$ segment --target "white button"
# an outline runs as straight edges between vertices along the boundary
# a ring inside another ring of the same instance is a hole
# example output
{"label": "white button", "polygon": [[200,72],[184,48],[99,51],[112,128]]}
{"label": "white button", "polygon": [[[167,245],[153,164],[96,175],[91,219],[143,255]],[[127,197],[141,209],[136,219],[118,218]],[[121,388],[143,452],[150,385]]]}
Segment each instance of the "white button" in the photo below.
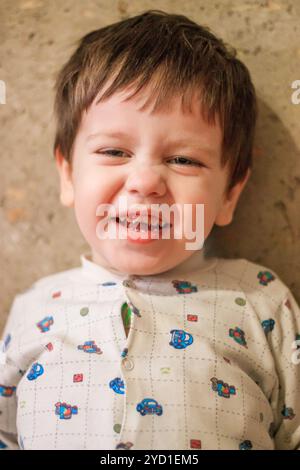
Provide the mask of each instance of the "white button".
{"label": "white button", "polygon": [[134,368],[134,364],[132,360],[126,357],[126,358],[123,359],[122,363],[125,369],[128,370],[132,370]]}

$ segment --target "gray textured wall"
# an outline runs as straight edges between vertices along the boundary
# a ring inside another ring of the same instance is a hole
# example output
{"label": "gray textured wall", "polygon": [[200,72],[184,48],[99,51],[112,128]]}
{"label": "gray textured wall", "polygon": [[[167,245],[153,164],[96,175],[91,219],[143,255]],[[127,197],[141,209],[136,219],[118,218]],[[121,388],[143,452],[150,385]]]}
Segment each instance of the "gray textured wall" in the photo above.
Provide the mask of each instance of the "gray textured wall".
{"label": "gray textured wall", "polygon": [[188,0],[183,1],[118,0],[0,0],[0,77],[6,84],[6,104],[0,105],[1,167],[0,206],[1,241],[0,332],[3,326],[14,295],[30,286],[32,282],[43,276],[78,265],[79,255],[87,246],[76,225],[72,211],[59,205],[58,180],[52,154],[52,143],[54,128],[52,109],[54,75],[73,50],[74,41],[89,31],[150,8],[158,8],[170,12],[181,13],[209,27],[237,49],[240,57],[249,68],[258,93],[260,114],[257,132],[257,148],[254,172],[241,198],[233,224],[224,228],[215,227],[208,242],[210,253],[228,257],[244,257],[263,264],[274,270],[293,291],[300,302],[300,241],[300,165],[299,161],[300,135],[298,128],[300,117],[300,106],[291,103],[291,83],[300,77],[300,0]]}

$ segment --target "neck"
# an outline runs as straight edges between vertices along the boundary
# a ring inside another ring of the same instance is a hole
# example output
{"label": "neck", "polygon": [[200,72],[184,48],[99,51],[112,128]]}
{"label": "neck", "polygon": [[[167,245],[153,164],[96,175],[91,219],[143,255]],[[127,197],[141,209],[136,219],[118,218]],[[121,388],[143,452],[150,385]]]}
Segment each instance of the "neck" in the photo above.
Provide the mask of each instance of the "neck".
{"label": "neck", "polygon": [[[142,274],[141,276],[151,276],[156,275],[167,276],[180,273],[189,273],[197,269],[206,264],[206,259],[204,250],[204,246],[203,248],[192,253],[188,258],[184,260],[180,263],[174,266],[159,273]],[[119,271],[113,266],[106,262],[106,260],[101,257],[101,258],[93,251],[87,254],[86,253],[86,258],[93,263],[105,269],[118,276],[125,276],[129,273]]]}

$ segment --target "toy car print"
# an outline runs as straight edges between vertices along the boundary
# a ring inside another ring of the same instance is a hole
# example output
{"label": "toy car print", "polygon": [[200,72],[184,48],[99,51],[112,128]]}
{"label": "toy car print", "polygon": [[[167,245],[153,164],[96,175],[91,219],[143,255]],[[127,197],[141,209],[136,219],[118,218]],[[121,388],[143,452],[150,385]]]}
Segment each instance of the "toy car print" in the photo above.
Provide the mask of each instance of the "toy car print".
{"label": "toy car print", "polygon": [[265,334],[267,334],[273,330],[274,329],[275,321],[275,320],[270,318],[270,319],[262,321],[262,323],[261,324],[264,330]]}
{"label": "toy car print", "polygon": [[162,406],[158,404],[159,403],[155,400],[150,398],[145,398],[137,405],[136,410],[143,416],[147,414],[155,414],[159,416],[162,415],[163,411]]}
{"label": "toy car print", "polygon": [[239,446],[239,449],[242,450],[251,450],[252,448],[252,444],[250,440],[246,440],[242,442],[241,442]]}
{"label": "toy car print", "polygon": [[72,406],[66,403],[57,402],[55,405],[55,414],[59,416],[61,420],[62,419],[69,419],[73,416],[71,415],[76,415],[78,414],[78,410],[77,406]]}
{"label": "toy car print", "polygon": [[247,344],[245,338],[245,332],[238,327],[233,328],[235,329],[229,329],[229,336],[233,338],[237,343],[243,346],[247,347]]}
{"label": "toy car print", "polygon": [[171,340],[169,344],[177,349],[183,349],[192,344],[193,343],[193,339],[192,335],[188,333],[183,330],[179,330],[175,329],[170,331],[171,335]]}
{"label": "toy car print", "polygon": [[0,396],[5,397],[11,397],[16,389],[16,387],[14,386],[5,386],[0,384]]}
{"label": "toy car print", "polygon": [[126,393],[124,391],[124,382],[118,377],[109,382],[109,387],[117,393],[122,394]]}
{"label": "toy car print", "polygon": [[178,293],[183,294],[195,292],[197,292],[197,287],[193,285],[188,281],[173,280],[172,283],[173,285],[176,289]]}
{"label": "toy car print", "polygon": [[102,354],[102,352],[100,348],[95,344],[95,341],[87,341],[83,344],[85,345],[78,345],[78,349],[81,350],[82,350],[87,353],[91,353]]}
{"label": "toy car print", "polygon": [[294,418],[295,416],[295,412],[294,414],[293,408],[287,407],[285,405],[281,412],[281,415],[282,413],[284,419],[288,419],[290,420]]}
{"label": "toy car print", "polygon": [[34,380],[38,377],[44,373],[44,369],[42,365],[38,363],[34,363],[31,368],[30,371],[27,376],[28,380]]}
{"label": "toy car print", "polygon": [[118,445],[117,443],[116,449],[129,450],[133,445],[133,443],[127,441],[126,443],[120,442]]}
{"label": "toy car print", "polygon": [[267,286],[269,283],[275,279],[274,275],[269,271],[260,271],[257,276],[259,280],[259,283],[265,286]]}
{"label": "toy car print", "polygon": [[214,378],[211,378],[212,385],[212,389],[217,392],[220,397],[229,398],[230,398],[230,395],[234,395],[236,394],[236,390],[234,386],[229,386],[226,382],[225,384],[222,380],[218,380],[216,377],[212,377]]}
{"label": "toy car print", "polygon": [[54,323],[53,317],[52,316],[48,316],[44,318],[44,319],[37,323],[37,325],[41,332],[45,332],[50,330],[50,326]]}

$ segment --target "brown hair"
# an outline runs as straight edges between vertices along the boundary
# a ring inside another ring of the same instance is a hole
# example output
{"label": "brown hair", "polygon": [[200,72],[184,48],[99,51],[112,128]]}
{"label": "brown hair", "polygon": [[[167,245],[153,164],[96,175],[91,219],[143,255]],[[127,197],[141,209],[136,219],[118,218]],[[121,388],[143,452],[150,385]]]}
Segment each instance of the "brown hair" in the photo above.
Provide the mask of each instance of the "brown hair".
{"label": "brown hair", "polygon": [[97,101],[102,101],[126,87],[134,85],[134,93],[126,99],[129,99],[141,90],[146,84],[155,83],[148,102],[156,97],[154,110],[161,109],[175,95],[181,96],[183,106],[190,106],[193,95],[193,91],[197,91],[201,101],[203,117],[207,123],[214,123],[217,114],[223,131],[221,166],[229,165],[228,191],[245,176],[248,168],[252,166],[252,156],[257,107],[255,91],[248,69],[236,56],[236,51],[214,35],[209,28],[201,26],[182,15],[170,14],[160,10],[149,10],[138,15],[109,25],[89,33],[82,38],[78,47],[58,74],[55,85],[55,98],[54,109],[57,125],[54,146],[54,153],[58,147],[66,160],[72,162],[73,145],[81,120],[82,112],[88,109],[104,86],[113,79],[112,83]]}

